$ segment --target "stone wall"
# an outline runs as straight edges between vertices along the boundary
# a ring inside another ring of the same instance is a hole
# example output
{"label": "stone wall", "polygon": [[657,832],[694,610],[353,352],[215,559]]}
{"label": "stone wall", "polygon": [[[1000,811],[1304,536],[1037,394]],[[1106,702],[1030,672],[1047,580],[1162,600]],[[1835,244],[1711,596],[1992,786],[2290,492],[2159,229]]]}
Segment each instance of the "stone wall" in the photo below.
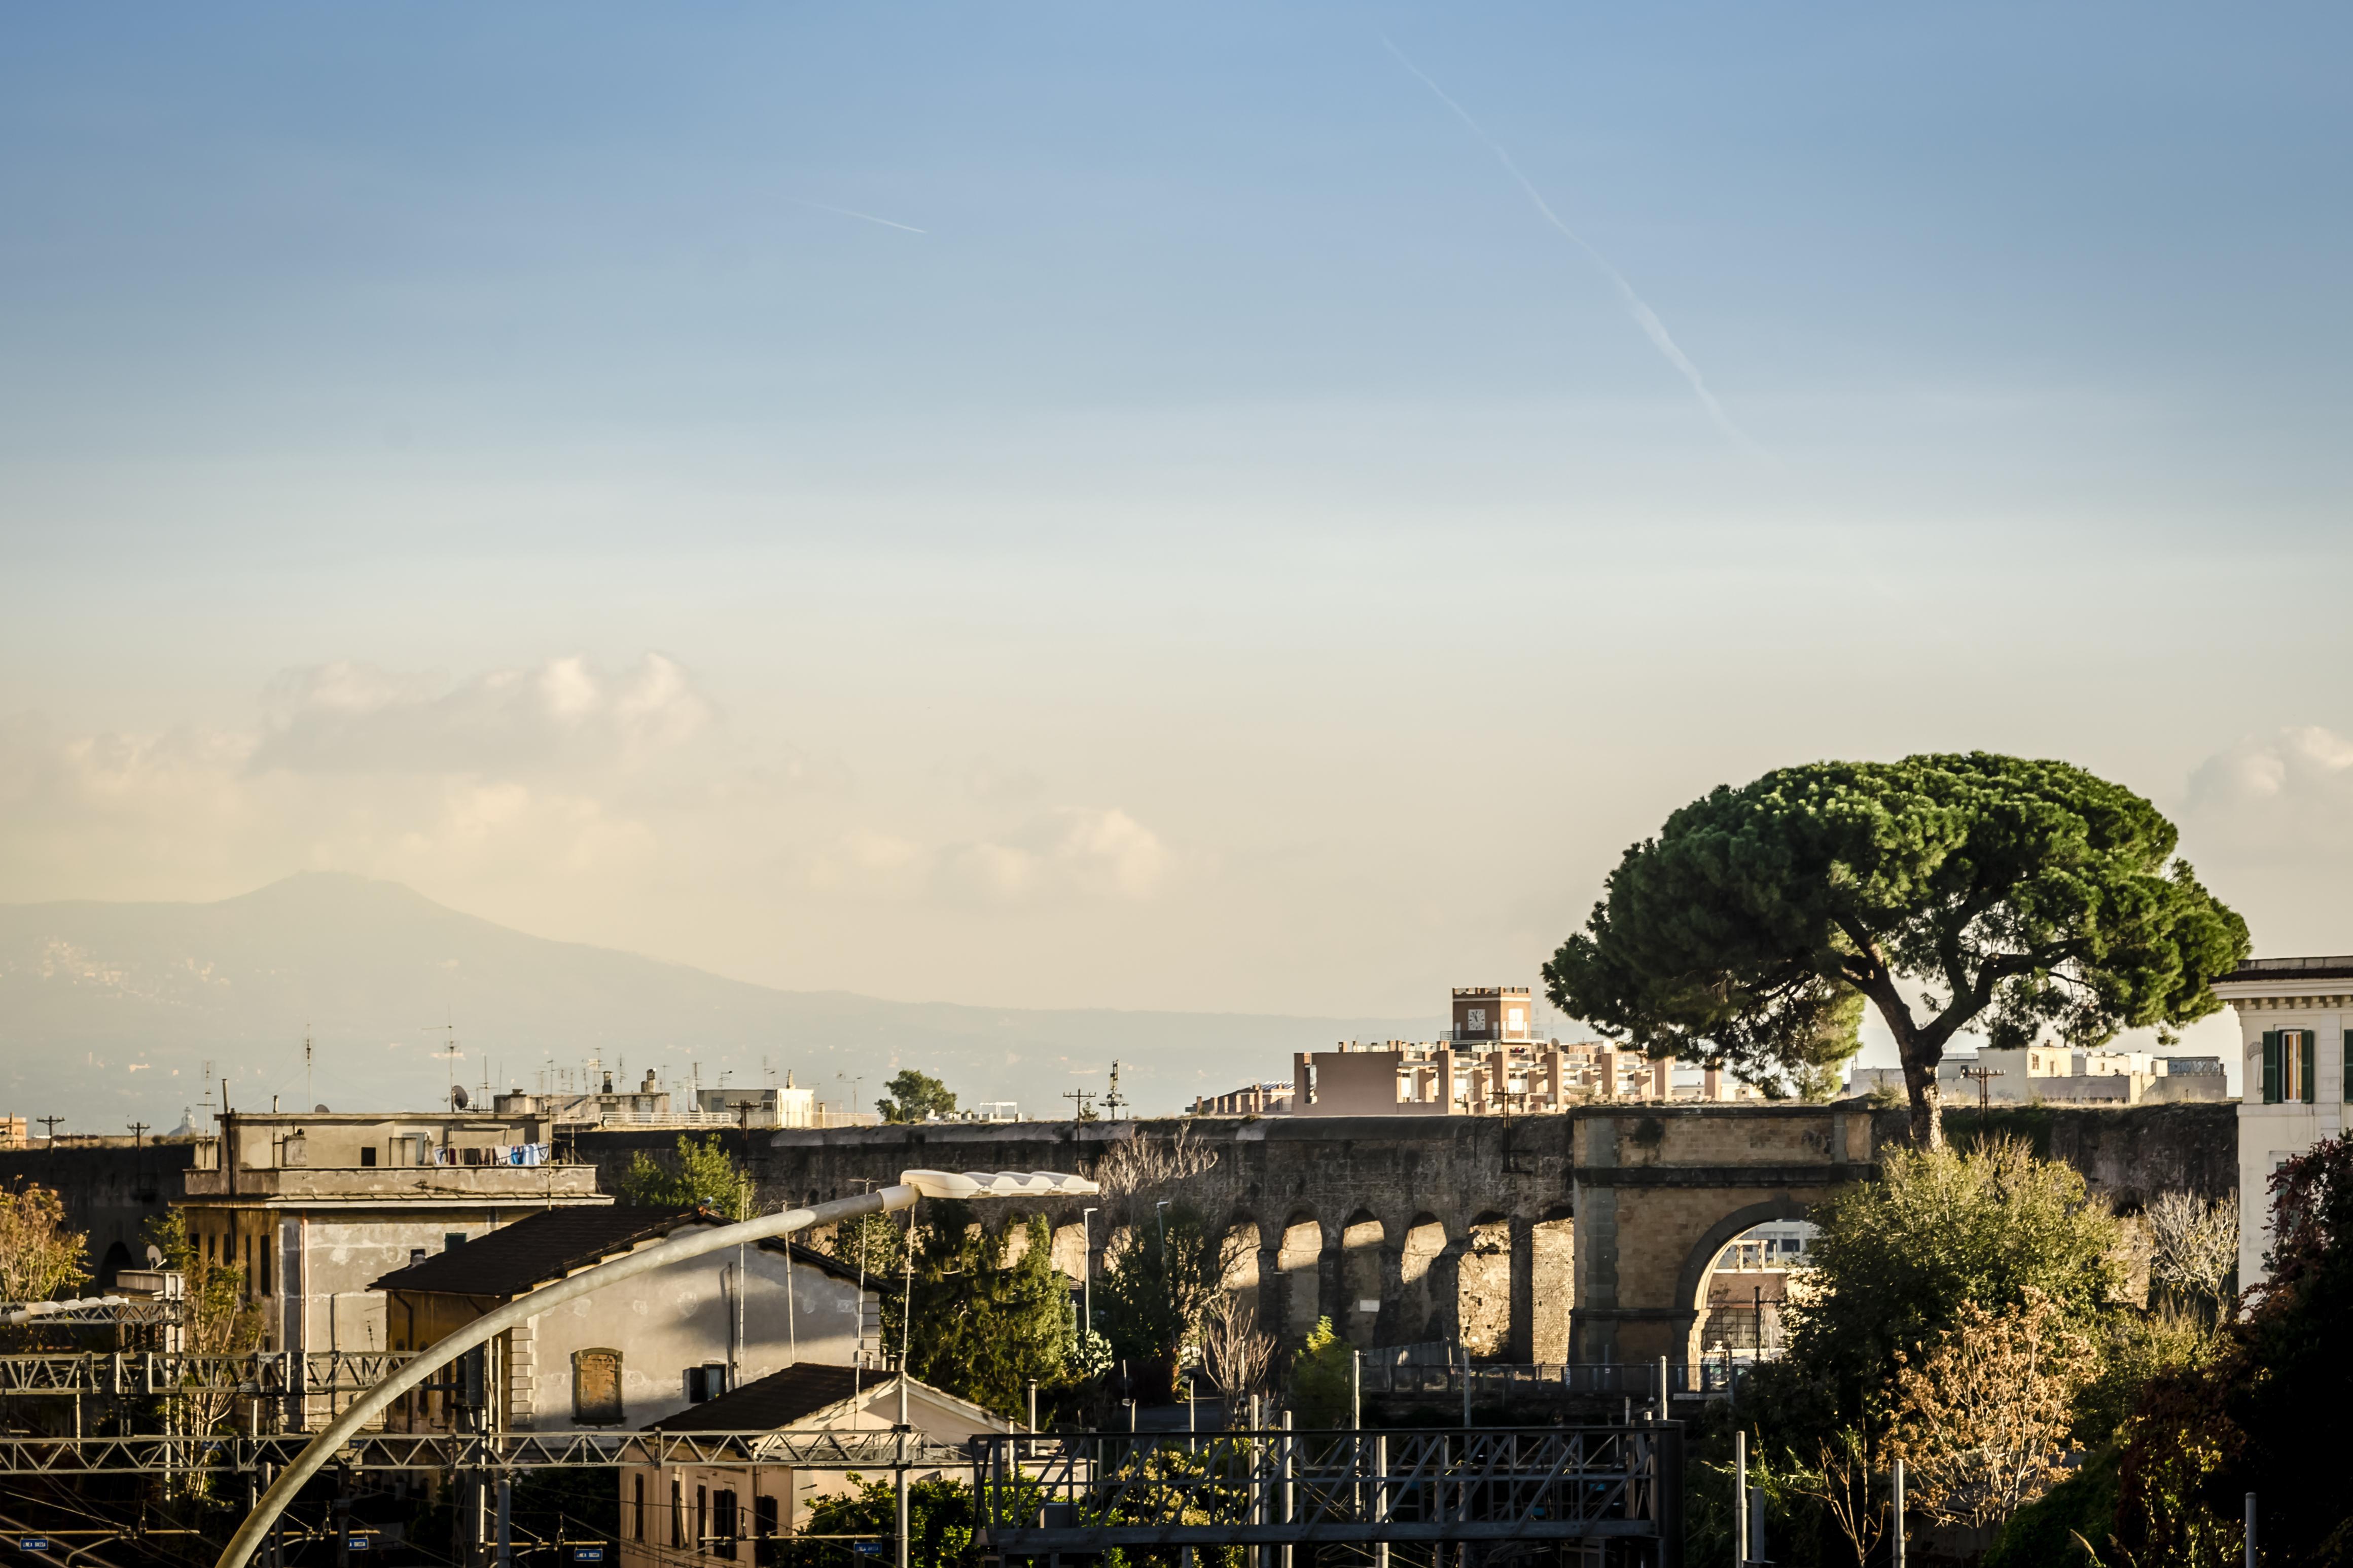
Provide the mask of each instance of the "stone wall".
{"label": "stone wall", "polygon": [[113,1271],[121,1267],[144,1267],[148,1222],[161,1217],[183,1192],[183,1174],[195,1159],[195,1144],[183,1141],[129,1147],[77,1147],[0,1150],[0,1185],[12,1190],[27,1182],[58,1191],[64,1205],[68,1228],[87,1234],[87,1260],[94,1278],[83,1289],[93,1292],[112,1282]]}

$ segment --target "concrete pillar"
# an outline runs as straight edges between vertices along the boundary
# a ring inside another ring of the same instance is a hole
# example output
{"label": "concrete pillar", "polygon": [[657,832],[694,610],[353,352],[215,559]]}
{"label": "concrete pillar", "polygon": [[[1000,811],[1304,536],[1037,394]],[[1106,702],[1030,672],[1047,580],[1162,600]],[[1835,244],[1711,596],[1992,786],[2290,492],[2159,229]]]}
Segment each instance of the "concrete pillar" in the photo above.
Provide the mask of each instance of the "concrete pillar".
{"label": "concrete pillar", "polygon": [[1317,1316],[1331,1318],[1335,1331],[1345,1339],[1347,1335],[1349,1304],[1345,1300],[1345,1227],[1327,1224],[1322,1227],[1323,1245],[1314,1276],[1319,1295]]}
{"label": "concrete pillar", "polygon": [[1535,1362],[1535,1276],[1533,1221],[1515,1214],[1510,1220],[1511,1277],[1509,1325],[1505,1338],[1505,1356],[1510,1362],[1525,1363]]}
{"label": "concrete pillar", "polygon": [[1704,1069],[1704,1098],[1710,1102],[1717,1102],[1725,1100],[1725,1073],[1719,1068],[1710,1067]]}
{"label": "concrete pillar", "polygon": [[1618,1053],[1613,1049],[1605,1047],[1595,1053],[1596,1100],[1604,1103],[1618,1100]]}
{"label": "concrete pillar", "polygon": [[1671,1062],[1664,1060],[1657,1060],[1652,1063],[1651,1068],[1651,1097],[1658,1100],[1664,1101],[1671,1098]]}

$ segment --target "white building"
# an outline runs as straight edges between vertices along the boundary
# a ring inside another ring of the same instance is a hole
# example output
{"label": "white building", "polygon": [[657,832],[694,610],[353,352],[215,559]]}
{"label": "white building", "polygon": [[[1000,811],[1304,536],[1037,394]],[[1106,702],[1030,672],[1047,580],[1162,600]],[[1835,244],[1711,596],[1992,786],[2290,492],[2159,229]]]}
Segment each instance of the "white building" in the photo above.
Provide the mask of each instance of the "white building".
{"label": "white building", "polygon": [[[2054,1103],[2123,1105],[2227,1100],[2224,1063],[2218,1057],[2168,1057],[2147,1052],[2031,1045],[2022,1047],[1947,1051],[1936,1068],[1939,1090],[1947,1105]],[[1906,1090],[1901,1068],[1857,1068],[1851,1070],[1847,1092],[1860,1095],[1883,1088],[1899,1095]]]}
{"label": "white building", "polygon": [[2242,1027],[2243,1085],[2239,1111],[2240,1281],[2242,1287],[2262,1278],[2262,1258],[2270,1242],[2266,1225],[2270,1175],[2285,1161],[2344,1131],[2348,1048],[2353,1046],[2353,955],[2247,960],[2212,989],[2236,1011]]}

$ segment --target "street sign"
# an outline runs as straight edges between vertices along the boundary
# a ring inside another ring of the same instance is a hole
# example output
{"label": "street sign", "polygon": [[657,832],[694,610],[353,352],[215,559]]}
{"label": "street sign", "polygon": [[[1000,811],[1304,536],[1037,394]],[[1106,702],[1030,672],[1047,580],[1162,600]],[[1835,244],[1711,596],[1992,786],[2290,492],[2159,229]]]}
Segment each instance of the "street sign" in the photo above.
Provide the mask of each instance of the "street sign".
{"label": "street sign", "polygon": [[877,1556],[881,1555],[883,1550],[882,1542],[872,1541],[859,1541],[852,1543],[854,1552],[860,1554]]}
{"label": "street sign", "polygon": [[28,1552],[47,1552],[50,1549],[50,1541],[46,1536],[21,1536],[17,1542],[21,1551]]}
{"label": "street sign", "polygon": [[572,1549],[572,1561],[576,1563],[600,1563],[605,1561],[606,1550],[602,1544],[589,1545],[575,1545]]}
{"label": "street sign", "polygon": [[373,1542],[370,1536],[353,1533],[345,1538],[345,1548],[347,1552],[356,1552],[369,1551]]}

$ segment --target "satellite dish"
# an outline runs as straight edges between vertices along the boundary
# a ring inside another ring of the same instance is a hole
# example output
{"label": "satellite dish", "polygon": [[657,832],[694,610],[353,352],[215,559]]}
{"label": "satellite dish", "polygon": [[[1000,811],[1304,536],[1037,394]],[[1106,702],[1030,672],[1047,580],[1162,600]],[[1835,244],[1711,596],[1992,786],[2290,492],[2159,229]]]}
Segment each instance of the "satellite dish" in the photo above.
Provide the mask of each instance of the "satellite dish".
{"label": "satellite dish", "polygon": [[323,1103],[314,1105],[314,1113],[322,1114],[330,1113],[329,1107]]}
{"label": "satellite dish", "polygon": [[467,1109],[469,1105],[468,1092],[462,1085],[452,1086],[451,1094],[451,1101],[454,1109],[459,1110]]}
{"label": "satellite dish", "polygon": [[165,1256],[160,1247],[151,1244],[145,1249],[149,1266],[153,1268],[161,1268],[165,1261]]}

